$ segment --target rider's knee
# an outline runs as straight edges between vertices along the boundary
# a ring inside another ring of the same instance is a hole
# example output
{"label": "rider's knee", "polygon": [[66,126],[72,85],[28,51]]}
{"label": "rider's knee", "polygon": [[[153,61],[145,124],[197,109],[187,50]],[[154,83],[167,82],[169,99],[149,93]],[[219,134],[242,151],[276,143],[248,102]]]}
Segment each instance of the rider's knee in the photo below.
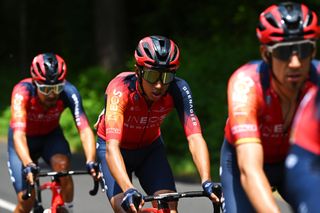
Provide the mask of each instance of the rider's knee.
{"label": "rider's knee", "polygon": [[68,156],[60,154],[58,154],[54,155],[51,159],[51,166],[54,171],[65,171],[69,169],[70,167],[70,161],[68,157]]}

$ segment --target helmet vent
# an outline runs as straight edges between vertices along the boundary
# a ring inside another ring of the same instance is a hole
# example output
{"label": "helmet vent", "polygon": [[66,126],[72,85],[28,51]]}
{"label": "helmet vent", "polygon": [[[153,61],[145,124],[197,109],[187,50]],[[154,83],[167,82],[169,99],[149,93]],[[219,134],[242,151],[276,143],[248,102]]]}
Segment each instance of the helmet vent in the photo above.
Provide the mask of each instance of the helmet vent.
{"label": "helmet vent", "polygon": [[279,28],[279,27],[276,21],[275,21],[274,17],[271,13],[267,13],[265,16],[266,19],[273,27],[278,28]]}
{"label": "helmet vent", "polygon": [[308,20],[305,22],[305,26],[310,26],[313,20],[313,17],[310,11],[309,12],[306,19]]}
{"label": "helmet vent", "polygon": [[177,56],[177,48],[174,48],[174,52],[171,58],[171,60],[174,60]]}
{"label": "helmet vent", "polygon": [[46,77],[45,76],[41,70],[42,70],[39,63],[36,63],[36,64],[38,71],[42,77]]}
{"label": "helmet vent", "polygon": [[263,26],[261,22],[259,22],[257,28],[261,31],[262,31],[266,30],[265,26]]}
{"label": "helmet vent", "polygon": [[150,47],[149,47],[148,43],[145,43],[143,44],[144,50],[149,58],[154,58],[149,50]]}
{"label": "helmet vent", "polygon": [[[61,63],[61,72],[59,72],[57,78],[59,79],[64,73],[64,63]],[[58,66],[58,65],[57,64],[57,66]]]}
{"label": "helmet vent", "polygon": [[298,21],[292,22],[285,20],[284,20],[286,23],[286,27],[287,25],[288,30],[299,30],[300,24],[300,20]]}
{"label": "helmet vent", "polygon": [[137,47],[136,52],[139,57],[142,57],[142,55],[139,48],[138,49]]}

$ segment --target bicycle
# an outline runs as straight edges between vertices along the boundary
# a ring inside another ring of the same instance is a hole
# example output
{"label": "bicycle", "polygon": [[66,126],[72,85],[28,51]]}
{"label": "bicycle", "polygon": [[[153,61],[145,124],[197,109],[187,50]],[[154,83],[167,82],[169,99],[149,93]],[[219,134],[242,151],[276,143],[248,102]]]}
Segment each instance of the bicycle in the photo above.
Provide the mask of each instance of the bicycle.
{"label": "bicycle", "polygon": [[[22,198],[25,200],[31,198],[31,194],[33,187],[35,190],[35,200],[33,208],[33,213],[43,213],[43,212],[47,213],[68,212],[64,207],[64,201],[60,192],[61,190],[60,177],[78,175],[91,174],[87,171],[76,171],[68,170],[70,171],[54,172],[40,172],[35,179],[35,185],[31,185],[27,182],[27,191],[23,194]],[[51,190],[52,194],[51,205],[49,209],[44,209],[42,205],[42,201],[41,192],[47,189]],[[93,179],[94,183],[93,189],[89,191],[89,194],[93,196],[97,194],[99,187],[99,183],[100,183],[102,191],[104,191],[104,185],[101,177],[98,181]],[[40,177],[51,177],[51,181],[45,182],[40,185]]]}
{"label": "bicycle", "polygon": [[[145,202],[148,202],[157,201],[157,208],[153,207],[149,208],[143,208],[140,213],[170,213],[170,208],[169,210],[168,202],[173,201],[177,201],[182,198],[203,197],[208,197],[205,193],[204,191],[187,191],[185,192],[181,192],[167,193],[156,195],[144,196],[143,198]],[[221,193],[222,195],[221,188],[221,184],[216,184],[213,189],[213,193],[217,196],[218,196],[219,200],[221,199]],[[217,203],[212,202],[213,206],[213,213],[219,213],[222,208],[221,202]]]}

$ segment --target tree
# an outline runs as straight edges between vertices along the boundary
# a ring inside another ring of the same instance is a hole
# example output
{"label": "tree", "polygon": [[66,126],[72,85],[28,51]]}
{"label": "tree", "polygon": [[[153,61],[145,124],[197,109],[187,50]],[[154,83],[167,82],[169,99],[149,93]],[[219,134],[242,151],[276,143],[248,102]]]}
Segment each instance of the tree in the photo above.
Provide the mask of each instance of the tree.
{"label": "tree", "polygon": [[105,69],[110,71],[121,68],[124,64],[125,40],[125,13],[124,0],[95,0],[94,11],[94,19],[95,27],[94,25],[95,41],[96,51],[98,59],[98,63],[104,67]]}

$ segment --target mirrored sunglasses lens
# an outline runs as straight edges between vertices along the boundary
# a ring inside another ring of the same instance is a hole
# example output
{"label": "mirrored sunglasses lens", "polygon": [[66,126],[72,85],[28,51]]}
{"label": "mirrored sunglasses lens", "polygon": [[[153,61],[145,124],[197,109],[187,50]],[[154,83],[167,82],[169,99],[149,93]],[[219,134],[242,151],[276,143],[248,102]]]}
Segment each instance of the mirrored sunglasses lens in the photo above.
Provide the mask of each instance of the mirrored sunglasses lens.
{"label": "mirrored sunglasses lens", "polygon": [[58,94],[62,92],[64,88],[64,84],[60,84],[56,86],[56,93]]}
{"label": "mirrored sunglasses lens", "polygon": [[309,43],[304,43],[300,44],[297,44],[285,46],[280,46],[276,48],[272,51],[272,54],[277,58],[285,61],[289,60],[293,53],[293,52],[297,52],[298,55],[300,59],[304,59],[310,56],[312,53],[314,49],[314,48],[313,44]]}
{"label": "mirrored sunglasses lens", "polygon": [[172,82],[174,78],[175,74],[171,72],[164,72],[162,75],[162,83],[164,84],[168,84]]}
{"label": "mirrored sunglasses lens", "polygon": [[54,92],[56,94],[58,94],[62,92],[64,88],[64,84],[52,85],[41,85],[37,84],[38,89],[39,87],[40,92],[46,95],[51,94],[49,93]]}
{"label": "mirrored sunglasses lens", "polygon": [[272,51],[272,54],[277,58],[281,60],[287,61],[285,60],[287,60],[291,57],[292,53],[292,49],[291,46],[280,46],[276,48]]}
{"label": "mirrored sunglasses lens", "polygon": [[313,45],[309,43],[304,43],[306,44],[301,44],[299,47],[299,57],[302,59],[304,59],[310,56],[312,53],[314,49],[314,46]]}
{"label": "mirrored sunglasses lens", "polygon": [[38,85],[38,87],[40,91],[41,92],[46,95],[48,95],[50,93],[51,89],[45,86],[40,85],[39,87]]}
{"label": "mirrored sunglasses lens", "polygon": [[159,80],[161,74],[162,73],[158,71],[154,71],[150,70],[151,71],[145,71],[143,75],[143,78],[147,81],[152,84],[155,83]]}

